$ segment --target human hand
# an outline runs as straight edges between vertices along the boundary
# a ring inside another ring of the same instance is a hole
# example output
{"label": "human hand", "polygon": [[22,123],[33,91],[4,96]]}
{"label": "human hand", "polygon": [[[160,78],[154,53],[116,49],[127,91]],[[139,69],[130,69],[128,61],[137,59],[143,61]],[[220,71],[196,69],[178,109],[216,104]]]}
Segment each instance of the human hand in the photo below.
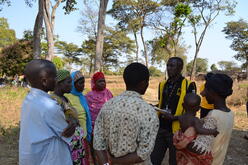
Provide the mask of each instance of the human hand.
{"label": "human hand", "polygon": [[216,137],[219,133],[216,127],[214,130],[213,136]]}
{"label": "human hand", "polygon": [[166,119],[167,120],[174,120],[175,117],[170,113],[166,112],[159,112],[162,114],[162,118]]}
{"label": "human hand", "polygon": [[67,127],[66,127],[62,133],[62,137],[63,136],[67,138],[72,136],[75,132],[75,131],[77,124],[73,122],[70,122]]}

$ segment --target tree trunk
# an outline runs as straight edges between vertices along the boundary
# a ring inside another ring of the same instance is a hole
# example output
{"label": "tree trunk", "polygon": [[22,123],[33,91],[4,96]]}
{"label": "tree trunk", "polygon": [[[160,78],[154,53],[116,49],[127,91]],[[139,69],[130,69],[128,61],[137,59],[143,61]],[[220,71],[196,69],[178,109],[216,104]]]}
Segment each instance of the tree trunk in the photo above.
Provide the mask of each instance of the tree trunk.
{"label": "tree trunk", "polygon": [[139,58],[138,60],[139,48],[137,37],[137,35],[135,31],[133,31],[134,36],[136,45],[136,62],[138,62]]}
{"label": "tree trunk", "polygon": [[[246,60],[246,80],[248,80],[248,57]],[[247,88],[247,90],[248,90],[248,89]]]}
{"label": "tree trunk", "polygon": [[147,50],[146,46],[143,35],[143,25],[141,28],[141,32],[140,30],[141,34],[140,32],[142,41],[144,48],[144,53],[146,66],[148,69],[149,65],[148,67],[148,61]]}
{"label": "tree trunk", "polygon": [[52,59],[54,56],[54,32],[55,16],[56,10],[59,5],[60,4],[62,0],[57,0],[56,4],[52,7],[52,12],[50,15],[50,10],[51,4],[50,0],[43,0],[45,1],[44,6],[44,18],[46,29],[46,33],[48,44],[48,53],[46,57],[47,60],[52,60]]}
{"label": "tree trunk", "polygon": [[41,37],[43,22],[44,17],[43,12],[43,0],[39,0],[39,9],[35,22],[33,33],[33,51],[34,59],[39,59],[41,54]]}
{"label": "tree trunk", "polygon": [[197,64],[196,60],[199,52],[199,47],[196,47],[195,55],[194,58],[193,62],[190,76],[190,80],[193,80],[195,76],[196,68],[196,62]]}
{"label": "tree trunk", "polygon": [[98,18],[98,29],[97,33],[96,48],[96,53],[94,65],[94,72],[99,71],[101,70],[102,60],[103,47],[104,37],[105,20],[107,4],[108,4],[108,0],[100,0],[100,4]]}

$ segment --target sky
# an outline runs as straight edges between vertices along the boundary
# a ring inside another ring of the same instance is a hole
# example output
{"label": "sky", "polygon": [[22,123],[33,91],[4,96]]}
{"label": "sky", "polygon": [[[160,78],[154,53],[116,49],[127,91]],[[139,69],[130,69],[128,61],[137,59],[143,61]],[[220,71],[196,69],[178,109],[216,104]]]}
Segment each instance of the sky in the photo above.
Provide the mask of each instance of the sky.
{"label": "sky", "polygon": [[[238,2],[235,11],[236,11],[234,15],[228,17],[221,14],[215,21],[215,22],[208,30],[205,37],[198,57],[207,58],[210,66],[214,63],[217,64],[218,61],[232,61],[238,64],[242,64],[240,62],[236,61],[233,57],[236,53],[230,49],[231,40],[226,39],[225,35],[222,31],[225,26],[225,23],[229,21],[236,21],[242,18],[247,20],[248,16],[247,8],[248,6],[248,0],[237,0]],[[10,7],[4,6],[3,10],[0,13],[0,17],[4,17],[8,19],[9,26],[16,31],[16,38],[22,38],[24,30],[32,30],[34,25],[36,15],[38,10],[37,1],[31,8],[27,6],[23,0],[15,0]],[[79,20],[81,16],[81,11],[83,7],[82,1],[79,0],[77,6],[78,10],[75,11],[68,15],[64,15],[61,5],[58,9],[56,13],[55,26],[55,34],[59,35],[59,39],[63,41],[70,42],[74,43],[80,46],[84,38],[81,33],[77,31],[77,27],[79,24]],[[191,61],[194,56],[194,40],[193,35],[191,32],[192,28],[188,27],[184,30],[183,38],[186,45],[190,47],[187,51],[187,61]],[[145,39],[150,41],[156,35],[145,30]],[[113,20],[109,17],[105,19],[110,22]],[[111,0],[110,1],[108,8],[111,8]],[[139,46],[142,47],[142,45]]]}

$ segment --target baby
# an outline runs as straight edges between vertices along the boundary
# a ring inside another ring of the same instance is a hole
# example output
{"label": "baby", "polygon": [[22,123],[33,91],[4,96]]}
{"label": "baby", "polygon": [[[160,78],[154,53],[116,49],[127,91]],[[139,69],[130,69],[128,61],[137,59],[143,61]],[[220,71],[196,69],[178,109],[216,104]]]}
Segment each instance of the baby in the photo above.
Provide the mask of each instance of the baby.
{"label": "baby", "polygon": [[194,140],[196,138],[197,134],[218,136],[218,132],[216,128],[214,129],[207,129],[203,127],[204,121],[203,121],[196,117],[196,114],[200,107],[201,98],[197,94],[191,93],[185,95],[183,106],[185,111],[185,113],[184,114],[178,117],[179,122],[181,127],[181,130],[175,133],[173,138],[173,142],[175,146],[177,149],[181,149],[186,148],[188,144]]}

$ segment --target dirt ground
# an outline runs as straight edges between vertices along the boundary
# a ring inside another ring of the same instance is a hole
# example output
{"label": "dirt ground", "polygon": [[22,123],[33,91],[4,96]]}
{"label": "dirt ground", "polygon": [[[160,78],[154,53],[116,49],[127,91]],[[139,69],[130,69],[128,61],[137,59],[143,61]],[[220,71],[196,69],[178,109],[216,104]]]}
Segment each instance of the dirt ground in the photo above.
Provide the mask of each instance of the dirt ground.
{"label": "dirt ground", "polygon": [[[28,90],[26,89],[9,87],[5,88],[0,88],[0,165],[18,165],[18,149],[19,127],[19,123],[21,104]],[[235,120],[233,132],[231,140],[226,158],[224,165],[248,165],[248,141],[243,138],[245,134],[248,134],[248,119],[244,105],[241,100],[241,103],[231,107],[235,114]],[[158,82],[162,80],[162,78],[151,78],[150,85],[145,96],[144,97],[147,101],[156,104]],[[120,93],[124,90],[124,85],[121,77],[107,77],[108,88],[116,95]],[[245,81],[245,88],[238,87],[234,92],[234,97],[236,98],[231,98],[229,102],[233,101],[233,99],[236,103],[238,98],[238,101],[244,97],[244,89],[246,88],[248,83]],[[86,91],[89,91],[90,87],[89,79],[86,79]],[[166,161],[164,161],[163,165],[167,165]],[[244,86],[244,84],[242,84],[238,86]]]}

